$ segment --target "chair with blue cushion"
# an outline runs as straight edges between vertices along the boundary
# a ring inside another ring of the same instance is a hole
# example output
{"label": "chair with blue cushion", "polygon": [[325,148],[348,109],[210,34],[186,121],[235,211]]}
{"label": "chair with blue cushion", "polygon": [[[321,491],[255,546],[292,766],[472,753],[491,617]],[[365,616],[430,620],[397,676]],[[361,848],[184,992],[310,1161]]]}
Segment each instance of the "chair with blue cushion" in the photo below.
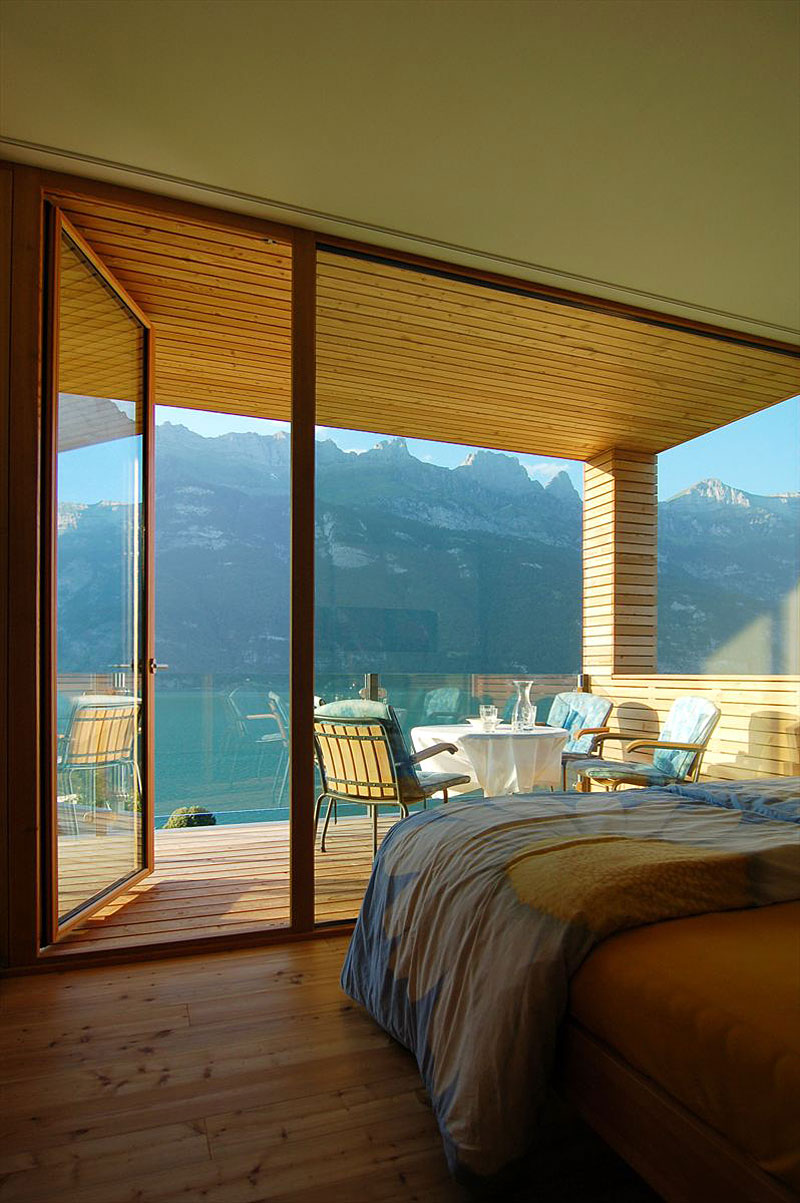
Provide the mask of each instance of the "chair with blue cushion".
{"label": "chair with blue cushion", "polygon": [[613,704],[609,699],[586,692],[561,692],[554,697],[546,720],[546,726],[566,729],[571,734],[562,754],[562,786],[565,790],[567,770],[576,762],[592,754],[600,736],[610,734],[607,722]]}
{"label": "chair with blue cushion", "polygon": [[423,703],[420,725],[436,725],[444,723],[450,723],[455,724],[464,721],[468,713],[467,697],[464,691],[456,687],[443,687],[426,692]]}
{"label": "chair with blue cushion", "polygon": [[[628,743],[626,753],[653,749],[652,761],[607,760],[600,756],[574,761],[571,766],[583,781],[603,784],[607,789],[616,790],[621,785],[659,786],[698,779],[705,750],[720,716],[720,710],[707,699],[689,696],[675,699],[657,739],[648,738],[636,739]],[[609,739],[628,741],[629,735],[609,734],[596,736],[596,743],[601,747]]]}
{"label": "chair with blue cushion", "polygon": [[432,795],[441,792],[447,802],[448,790],[456,785],[469,784],[470,778],[461,774],[425,773],[416,768],[421,761],[444,752],[456,753],[456,744],[441,743],[417,753],[409,752],[394,709],[384,702],[358,699],[347,699],[321,706],[315,711],[314,724],[315,746],[322,783],[322,791],[316,801],[314,823],[316,832],[323,802],[327,796],[328,802],[321,840],[321,851],[325,852],[325,842],[332,812],[337,802],[361,804],[372,814],[373,856],[377,851],[377,824],[379,806],[396,806],[402,817],[407,817],[409,806],[418,803],[425,805]]}

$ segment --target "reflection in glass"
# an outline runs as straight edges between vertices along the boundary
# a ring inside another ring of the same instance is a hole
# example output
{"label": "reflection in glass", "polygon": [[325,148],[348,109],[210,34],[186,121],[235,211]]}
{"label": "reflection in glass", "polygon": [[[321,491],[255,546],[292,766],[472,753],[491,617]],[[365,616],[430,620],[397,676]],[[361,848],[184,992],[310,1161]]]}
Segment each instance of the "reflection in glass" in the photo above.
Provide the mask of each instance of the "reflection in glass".
{"label": "reflection in glass", "polygon": [[141,806],[142,512],[142,479],[144,392],[143,362],[144,334],[141,324],[67,235],[62,233],[58,295],[57,536],[56,554],[57,762],[57,856],[58,916],[62,922],[142,867]]}

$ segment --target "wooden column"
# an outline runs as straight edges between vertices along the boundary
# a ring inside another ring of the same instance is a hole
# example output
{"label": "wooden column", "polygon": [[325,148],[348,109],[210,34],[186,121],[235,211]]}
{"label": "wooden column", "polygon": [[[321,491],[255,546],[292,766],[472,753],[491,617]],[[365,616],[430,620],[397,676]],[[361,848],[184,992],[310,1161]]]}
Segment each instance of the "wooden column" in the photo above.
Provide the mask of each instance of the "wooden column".
{"label": "wooden column", "polygon": [[657,472],[655,455],[613,448],[585,463],[583,554],[584,604],[583,647],[583,670],[590,675],[653,673],[657,670]]}

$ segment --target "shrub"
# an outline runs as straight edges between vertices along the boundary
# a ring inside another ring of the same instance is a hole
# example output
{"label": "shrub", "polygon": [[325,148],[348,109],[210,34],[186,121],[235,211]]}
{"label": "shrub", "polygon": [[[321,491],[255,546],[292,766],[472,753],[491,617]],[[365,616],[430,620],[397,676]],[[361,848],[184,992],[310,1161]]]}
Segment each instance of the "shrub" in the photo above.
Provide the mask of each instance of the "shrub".
{"label": "shrub", "polygon": [[181,807],[174,810],[165,824],[165,828],[180,828],[212,825],[216,824],[216,818],[214,814],[203,807],[195,806]]}

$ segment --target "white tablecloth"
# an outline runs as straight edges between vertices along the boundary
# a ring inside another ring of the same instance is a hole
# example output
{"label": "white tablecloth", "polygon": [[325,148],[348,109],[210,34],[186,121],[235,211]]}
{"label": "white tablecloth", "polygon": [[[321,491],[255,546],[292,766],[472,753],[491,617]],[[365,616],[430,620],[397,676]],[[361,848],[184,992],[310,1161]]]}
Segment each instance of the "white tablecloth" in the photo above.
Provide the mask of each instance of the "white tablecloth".
{"label": "white tablecloth", "polygon": [[456,754],[443,753],[420,764],[421,771],[469,773],[471,784],[455,788],[452,793],[461,793],[480,786],[487,796],[529,792],[536,787],[561,787],[561,754],[569,738],[569,733],[562,728],[539,727],[529,732],[513,732],[507,727],[485,734],[479,726],[461,724],[457,725],[414,728],[411,733],[412,743],[417,752],[441,742],[454,742],[459,750]]}

